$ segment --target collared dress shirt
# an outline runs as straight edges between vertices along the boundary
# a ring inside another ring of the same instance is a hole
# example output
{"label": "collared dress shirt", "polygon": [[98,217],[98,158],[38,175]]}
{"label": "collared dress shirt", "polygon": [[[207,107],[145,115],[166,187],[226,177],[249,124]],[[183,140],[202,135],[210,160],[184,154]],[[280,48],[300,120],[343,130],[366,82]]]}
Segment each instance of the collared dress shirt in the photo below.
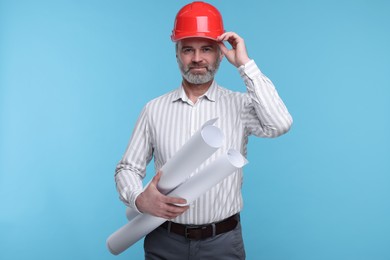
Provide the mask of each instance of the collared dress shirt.
{"label": "collared dress shirt", "polygon": [[[140,115],[127,148],[123,157],[116,167],[115,179],[120,198],[126,205],[137,210],[135,203],[136,198],[142,191],[142,181],[146,174],[146,167],[153,157],[156,172],[168,161],[205,122],[213,118],[219,118],[215,125],[223,131],[225,138],[223,146],[200,166],[199,170],[230,148],[236,149],[246,156],[246,146],[250,135],[269,138],[280,136],[289,130],[292,123],[292,118],[270,80],[260,71],[255,62],[252,60],[237,69],[245,83],[247,89],[247,93],[234,92],[220,86],[214,81],[206,93],[198,98],[195,104],[187,97],[182,86],[147,103]],[[241,190],[243,181],[242,169],[239,169],[192,203],[186,212],[172,220],[177,223],[198,225],[220,221],[240,211],[243,205]]]}

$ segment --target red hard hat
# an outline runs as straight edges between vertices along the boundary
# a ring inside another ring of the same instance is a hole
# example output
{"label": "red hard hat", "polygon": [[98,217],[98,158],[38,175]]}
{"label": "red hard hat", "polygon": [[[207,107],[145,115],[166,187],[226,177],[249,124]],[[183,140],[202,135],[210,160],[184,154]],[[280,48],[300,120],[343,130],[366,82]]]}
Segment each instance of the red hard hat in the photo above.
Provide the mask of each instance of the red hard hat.
{"label": "red hard hat", "polygon": [[175,19],[174,28],[172,32],[171,39],[175,42],[185,38],[196,37],[208,38],[211,39],[216,40],[218,36],[224,33],[223,21],[220,12],[213,6],[207,3],[203,2],[194,2],[182,7],[177,14]]}

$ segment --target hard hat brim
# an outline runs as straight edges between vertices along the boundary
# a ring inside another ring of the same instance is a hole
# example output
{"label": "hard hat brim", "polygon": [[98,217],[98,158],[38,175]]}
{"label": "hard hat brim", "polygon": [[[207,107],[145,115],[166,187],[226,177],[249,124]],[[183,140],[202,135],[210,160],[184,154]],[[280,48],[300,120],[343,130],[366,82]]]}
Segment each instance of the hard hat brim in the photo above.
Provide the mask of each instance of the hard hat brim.
{"label": "hard hat brim", "polygon": [[201,35],[190,35],[192,36],[187,36],[177,37],[171,36],[171,39],[173,42],[177,42],[184,39],[195,38],[203,38],[215,41],[218,41],[217,38],[219,35],[216,37],[207,36]]}

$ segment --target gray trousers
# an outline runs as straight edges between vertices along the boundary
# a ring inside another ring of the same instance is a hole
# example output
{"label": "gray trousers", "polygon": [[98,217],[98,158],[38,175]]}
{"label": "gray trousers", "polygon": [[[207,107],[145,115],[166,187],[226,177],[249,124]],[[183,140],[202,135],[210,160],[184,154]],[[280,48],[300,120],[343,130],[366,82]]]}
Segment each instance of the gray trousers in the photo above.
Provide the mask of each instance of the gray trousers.
{"label": "gray trousers", "polygon": [[164,228],[160,227],[150,233],[146,236],[144,241],[145,259],[150,260],[195,260],[202,259],[207,260],[211,259],[230,260],[245,259],[245,251],[242,236],[241,225],[239,222],[234,230],[201,240],[189,240],[184,237],[174,233],[170,233]]}

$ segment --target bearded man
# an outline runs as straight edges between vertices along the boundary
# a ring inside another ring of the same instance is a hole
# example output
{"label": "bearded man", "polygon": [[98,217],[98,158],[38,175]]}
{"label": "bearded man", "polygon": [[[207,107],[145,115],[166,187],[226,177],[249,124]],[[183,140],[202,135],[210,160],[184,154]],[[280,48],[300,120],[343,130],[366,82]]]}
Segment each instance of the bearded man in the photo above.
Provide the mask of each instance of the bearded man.
{"label": "bearded man", "polygon": [[[156,188],[161,176],[159,170],[192,135],[208,120],[218,117],[216,125],[223,131],[226,138],[225,144],[216,152],[216,157],[231,148],[238,150],[245,156],[248,136],[252,135],[269,138],[280,136],[288,131],[293,120],[271,81],[261,72],[254,61],[249,58],[244,41],[237,33],[224,31],[222,18],[218,10],[212,5],[202,2],[194,2],[183,7],[177,14],[171,39],[176,43],[176,57],[182,77],[182,83],[180,87],[147,103],[140,115],[125,153],[116,169],[115,180],[121,200],[128,206],[140,212],[167,219],[165,223],[146,236],[144,246],[146,259],[245,259],[245,253],[239,213],[242,208],[242,169],[239,169],[188,206],[179,206],[187,203],[184,199],[164,195]],[[246,86],[246,93],[234,92],[218,85],[214,78],[220,63],[224,57],[237,69]],[[142,181],[146,174],[146,167],[153,157],[157,174],[153,178],[151,183],[143,192]],[[226,47],[225,42],[231,47]]]}

